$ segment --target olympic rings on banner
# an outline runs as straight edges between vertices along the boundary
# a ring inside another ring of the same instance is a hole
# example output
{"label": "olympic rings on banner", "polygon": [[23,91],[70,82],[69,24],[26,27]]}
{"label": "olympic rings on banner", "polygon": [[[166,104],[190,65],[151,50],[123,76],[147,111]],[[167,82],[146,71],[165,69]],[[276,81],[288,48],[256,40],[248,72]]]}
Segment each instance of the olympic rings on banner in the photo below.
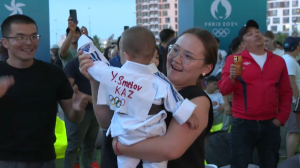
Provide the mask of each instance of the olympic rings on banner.
{"label": "olympic rings on banner", "polygon": [[114,106],[114,104],[117,108],[121,108],[120,107],[125,105],[125,100],[123,99],[121,99],[118,97],[117,96],[115,97],[111,95],[109,95],[110,104]]}
{"label": "olympic rings on banner", "polygon": [[231,31],[227,28],[224,29],[222,28],[219,29],[215,28],[212,30],[212,33],[217,37],[226,37],[230,32]]}

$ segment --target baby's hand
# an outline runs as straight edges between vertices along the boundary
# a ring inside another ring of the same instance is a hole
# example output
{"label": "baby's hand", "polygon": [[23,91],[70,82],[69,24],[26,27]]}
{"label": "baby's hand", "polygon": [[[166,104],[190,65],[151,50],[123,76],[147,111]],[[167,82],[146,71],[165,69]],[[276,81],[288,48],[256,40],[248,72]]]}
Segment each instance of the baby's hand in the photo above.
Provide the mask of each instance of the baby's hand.
{"label": "baby's hand", "polygon": [[199,125],[199,121],[197,116],[193,114],[191,116],[186,122],[188,124],[189,128],[194,130],[198,129]]}

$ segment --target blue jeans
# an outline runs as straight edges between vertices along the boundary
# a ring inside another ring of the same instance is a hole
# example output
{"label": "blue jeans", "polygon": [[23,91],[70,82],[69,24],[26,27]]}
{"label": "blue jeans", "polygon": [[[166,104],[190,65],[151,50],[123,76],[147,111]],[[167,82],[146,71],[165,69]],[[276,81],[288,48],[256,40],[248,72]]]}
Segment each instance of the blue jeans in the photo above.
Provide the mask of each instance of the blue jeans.
{"label": "blue jeans", "polygon": [[[78,152],[76,156],[75,163],[76,164],[80,164],[80,158],[79,157],[80,153]],[[95,149],[92,162],[98,161],[97,160],[97,149]]]}
{"label": "blue jeans", "polygon": [[75,159],[79,152],[79,148],[82,148],[82,162],[83,168],[88,168],[90,167],[93,160],[94,153],[95,149],[95,143],[98,133],[99,129],[99,125],[96,119],[95,115],[93,111],[86,111],[83,119],[81,123],[77,124],[75,124],[69,121],[65,115],[65,117],[64,121],[65,121],[66,130],[67,134],[68,144],[65,154],[64,165],[65,168],[73,168],[75,164]]}
{"label": "blue jeans", "polygon": [[281,138],[280,135],[280,127],[273,124],[272,119],[268,120],[261,121],[240,119],[241,118],[234,118],[232,122],[231,135],[232,141],[231,146],[232,150],[231,159],[231,168],[247,168],[251,162],[252,158],[252,154],[255,148],[257,148],[258,155],[259,161],[259,166],[262,168],[276,168],[279,160],[279,151]]}
{"label": "blue jeans", "polygon": [[41,162],[32,163],[26,162],[7,161],[0,161],[0,168],[55,168],[55,161]]}

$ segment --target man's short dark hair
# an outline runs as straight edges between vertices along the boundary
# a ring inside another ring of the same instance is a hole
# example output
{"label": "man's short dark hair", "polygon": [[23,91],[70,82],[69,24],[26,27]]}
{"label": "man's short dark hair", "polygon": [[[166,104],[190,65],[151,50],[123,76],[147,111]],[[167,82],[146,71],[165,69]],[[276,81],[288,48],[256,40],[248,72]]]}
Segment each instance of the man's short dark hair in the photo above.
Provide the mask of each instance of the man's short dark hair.
{"label": "man's short dark hair", "polygon": [[215,76],[209,76],[206,81],[207,83],[208,85],[208,83],[217,82],[219,81],[217,77]]}
{"label": "man's short dark hair", "polygon": [[216,37],[215,38],[218,43],[220,43],[220,39]]}
{"label": "man's short dark hair", "polygon": [[[81,35],[81,33],[80,29],[77,25],[76,30],[75,32],[79,32]],[[67,36],[69,34],[70,30],[68,27],[66,30]]]}
{"label": "man's short dark hair", "polygon": [[171,29],[163,29],[160,33],[159,35],[161,42],[166,42],[167,43],[170,39],[174,37],[175,33],[175,31]]}
{"label": "man's short dark hair", "polygon": [[25,15],[15,14],[17,15],[13,15],[8,17],[2,22],[1,27],[1,33],[2,37],[5,37],[9,35],[11,26],[13,24],[35,24],[35,25],[38,30],[36,22],[31,18]]}

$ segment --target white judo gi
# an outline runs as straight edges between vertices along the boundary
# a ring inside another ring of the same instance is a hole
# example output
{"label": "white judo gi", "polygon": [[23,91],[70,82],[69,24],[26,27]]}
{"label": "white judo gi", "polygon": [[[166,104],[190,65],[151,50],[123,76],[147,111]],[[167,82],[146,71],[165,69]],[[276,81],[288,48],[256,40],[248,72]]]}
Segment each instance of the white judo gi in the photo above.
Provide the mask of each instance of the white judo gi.
{"label": "white judo gi", "polygon": [[[125,145],[131,145],[151,137],[162,136],[166,133],[166,125],[164,121],[167,115],[165,109],[153,115],[149,115],[152,104],[159,105],[163,104],[166,110],[173,113],[173,116],[179,124],[185,123],[190,117],[196,107],[196,105],[187,99],[183,99],[166,77],[158,71],[157,67],[153,64],[149,65],[144,65],[129,61],[128,61],[120,68],[111,67],[103,55],[93,46],[92,41],[85,36],[81,36],[79,40],[79,49],[82,49],[84,53],[90,53],[95,64],[87,70],[93,78],[101,83],[98,91],[97,104],[104,105],[108,105],[114,113],[107,135],[109,134],[113,137],[118,137],[119,142]],[[132,168],[137,166],[140,161],[140,159],[124,156],[118,156],[118,168]],[[167,168],[167,161],[156,163],[143,161],[143,167],[156,168]]]}

